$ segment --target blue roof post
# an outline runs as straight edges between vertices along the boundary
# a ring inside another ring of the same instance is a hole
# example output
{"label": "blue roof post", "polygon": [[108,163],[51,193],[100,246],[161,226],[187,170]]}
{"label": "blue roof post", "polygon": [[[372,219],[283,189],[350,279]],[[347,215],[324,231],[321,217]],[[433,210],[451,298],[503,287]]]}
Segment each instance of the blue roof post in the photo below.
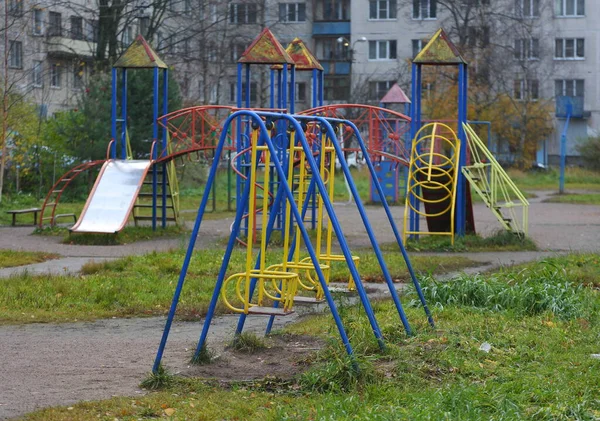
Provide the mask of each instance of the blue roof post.
{"label": "blue roof post", "polygon": [[294,115],[295,107],[295,65],[291,63],[290,68],[290,87],[289,91],[290,103],[290,113]]}
{"label": "blue roof post", "polygon": [[[407,139],[407,149],[411,154],[413,140],[420,128],[421,124],[421,110],[422,88],[421,84],[422,78],[421,64],[417,63],[412,63],[412,81],[411,90],[412,98],[410,139]],[[409,211],[409,230],[414,232],[419,230],[419,215],[411,208]],[[414,195],[409,197],[410,202],[415,209],[418,209],[420,202]],[[407,194],[410,195],[411,191],[409,184],[411,180],[407,180]],[[410,238],[417,238],[419,237],[411,234]]]}
{"label": "blue roof post", "polygon": [[318,82],[318,70],[313,68],[312,73],[312,96],[311,107],[314,108],[318,106],[318,94],[317,90]]}
{"label": "blue roof post", "polygon": [[318,106],[323,106],[324,102],[324,71],[320,69],[319,74],[319,87],[318,91],[319,97],[319,102]]}
{"label": "blue roof post", "polygon": [[[162,183],[162,228],[166,228],[167,220],[166,222],[167,196],[167,177],[165,176],[167,173],[166,163],[162,163],[163,176]],[[163,105],[163,116],[168,113],[168,69],[163,69]],[[163,118],[163,126],[161,132],[162,136],[161,143],[162,156],[168,155],[167,142],[168,142],[167,135],[166,118]],[[173,213],[177,212],[177,209],[173,208]]]}
{"label": "blue roof post", "polygon": [[122,74],[122,92],[121,111],[122,115],[121,136],[121,159],[125,160],[127,156],[126,155],[126,147],[127,125],[127,69],[123,67]]}
{"label": "blue roof post", "polygon": [[[158,67],[153,68],[153,142],[157,142],[158,138],[158,125],[159,95],[159,74]],[[157,219],[157,206],[158,176],[157,167],[155,164],[153,167],[152,187],[153,191],[152,200],[152,229],[156,231]]]}
{"label": "blue roof post", "polygon": [[117,121],[117,68],[113,67],[112,69],[111,104],[111,135],[113,143],[111,147],[111,158],[116,160],[116,151]]}
{"label": "blue roof post", "polygon": [[[240,115],[236,120],[236,152],[237,154],[236,161],[237,168],[243,171],[242,166],[242,157],[240,153],[244,148],[242,145],[242,118]],[[242,108],[242,63],[238,62],[236,86],[236,93],[235,104],[238,108]],[[239,207],[241,202],[242,187],[241,185],[243,181],[242,176],[236,172],[235,179],[236,177],[235,190],[235,199],[236,207]]]}
{"label": "blue roof post", "polygon": [[275,70],[271,68],[270,73],[270,107],[271,109],[275,108]]}
{"label": "blue roof post", "polygon": [[245,87],[245,97],[246,97],[244,102],[246,108],[250,108],[251,83],[251,78],[250,65],[251,64],[247,63],[245,69],[245,80],[246,86],[242,88],[244,89]]}
{"label": "blue roof post", "polygon": [[460,149],[459,162],[457,169],[457,187],[456,210],[456,220],[455,235],[461,237],[465,235],[466,227],[466,190],[467,186],[466,179],[462,173],[462,168],[466,165],[467,143],[466,134],[462,125],[467,122],[467,87],[468,83],[467,74],[467,67],[465,63],[459,63],[458,88],[458,136],[461,143]]}

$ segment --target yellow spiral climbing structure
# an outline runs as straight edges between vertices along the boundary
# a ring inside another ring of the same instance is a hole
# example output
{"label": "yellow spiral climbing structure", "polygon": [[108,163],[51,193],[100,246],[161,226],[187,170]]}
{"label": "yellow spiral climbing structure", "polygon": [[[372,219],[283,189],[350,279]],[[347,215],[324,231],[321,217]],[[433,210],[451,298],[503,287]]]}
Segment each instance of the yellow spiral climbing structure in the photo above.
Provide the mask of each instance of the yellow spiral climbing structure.
{"label": "yellow spiral climbing structure", "polygon": [[[455,229],[455,208],[460,148],[460,142],[453,129],[442,123],[435,122],[423,126],[416,134],[413,140],[411,149],[405,205],[403,242],[411,235],[427,234],[434,235],[449,235],[453,245]],[[409,227],[409,213],[411,209],[416,215],[426,218],[429,229],[425,231],[417,228],[419,224],[410,224],[417,227]]]}

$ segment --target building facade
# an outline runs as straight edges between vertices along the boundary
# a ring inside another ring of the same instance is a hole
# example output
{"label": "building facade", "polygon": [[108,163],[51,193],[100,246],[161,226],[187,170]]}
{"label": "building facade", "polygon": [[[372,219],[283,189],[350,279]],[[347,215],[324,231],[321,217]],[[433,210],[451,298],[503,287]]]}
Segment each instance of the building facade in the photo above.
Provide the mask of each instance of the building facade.
{"label": "building facade", "polygon": [[[508,94],[515,101],[548,101],[559,110],[559,117],[553,117],[555,133],[539,145],[537,161],[554,164],[559,153],[559,139],[565,123],[564,104],[570,103],[574,112],[568,128],[568,154],[575,164],[577,140],[600,134],[600,20],[600,2],[589,0],[346,0],[277,1],[267,0],[230,2],[203,0],[159,0],[152,2],[136,0],[126,4],[118,29],[119,49],[125,48],[140,33],[146,36],[164,60],[174,68],[186,104],[236,104],[236,61],[263,27],[269,27],[285,47],[295,37],[302,38],[325,68],[324,98],[327,103],[346,102],[376,103],[396,81],[409,93],[410,79],[410,61],[439,27],[443,27],[468,58],[471,78],[482,77],[489,81],[490,89]],[[8,10],[4,10],[6,47],[1,44],[0,49],[7,58],[8,88],[25,94],[39,105],[41,114],[49,114],[72,107],[92,73],[98,45],[99,6],[92,0],[78,0],[72,3],[23,0],[7,0]],[[251,103],[256,106],[268,106],[269,68],[253,68]],[[297,109],[309,108],[311,95],[310,74],[300,74],[296,86]],[[493,121],[493,130],[500,131],[506,122]]]}

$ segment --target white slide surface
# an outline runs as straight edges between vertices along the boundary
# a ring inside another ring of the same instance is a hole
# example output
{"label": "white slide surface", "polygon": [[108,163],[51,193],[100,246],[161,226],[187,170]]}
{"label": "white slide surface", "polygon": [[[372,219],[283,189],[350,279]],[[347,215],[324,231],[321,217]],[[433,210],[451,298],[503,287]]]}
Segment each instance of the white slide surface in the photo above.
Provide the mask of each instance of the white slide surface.
{"label": "white slide surface", "polygon": [[110,160],[104,163],[80,217],[76,224],[71,228],[72,232],[107,233],[116,233],[123,229],[128,219],[148,171],[152,164],[150,160]]}

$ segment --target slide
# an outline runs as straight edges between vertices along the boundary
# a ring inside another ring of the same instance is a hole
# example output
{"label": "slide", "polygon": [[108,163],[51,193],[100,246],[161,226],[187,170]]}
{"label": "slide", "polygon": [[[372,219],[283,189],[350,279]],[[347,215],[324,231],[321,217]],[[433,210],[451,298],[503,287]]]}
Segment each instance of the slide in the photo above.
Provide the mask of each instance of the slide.
{"label": "slide", "polygon": [[97,178],[89,197],[78,221],[70,230],[74,232],[103,233],[116,233],[123,229],[127,221],[148,171],[152,164],[150,160],[110,160],[105,162]]}

